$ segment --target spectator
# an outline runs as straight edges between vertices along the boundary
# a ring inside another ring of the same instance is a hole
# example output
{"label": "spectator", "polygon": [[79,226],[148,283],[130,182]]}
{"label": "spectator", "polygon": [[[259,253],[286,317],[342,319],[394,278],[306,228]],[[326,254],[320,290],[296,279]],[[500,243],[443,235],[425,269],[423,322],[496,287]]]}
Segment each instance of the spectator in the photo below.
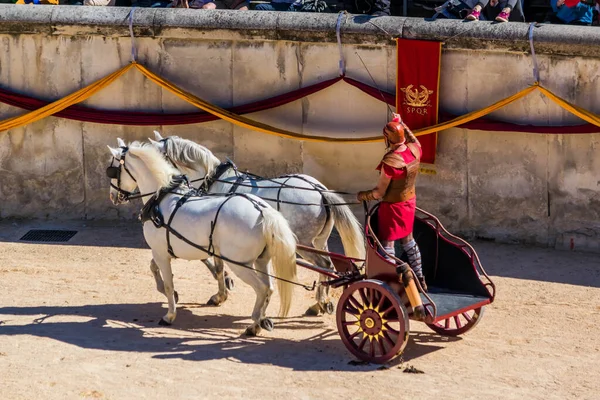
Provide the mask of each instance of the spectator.
{"label": "spectator", "polygon": [[171,6],[173,8],[181,8],[202,9],[215,9],[216,6],[213,0],[173,0]]}
{"label": "spectator", "polygon": [[86,6],[115,6],[116,4],[116,0],[83,0],[83,5]]}
{"label": "spectator", "polygon": [[249,9],[249,1],[247,0],[215,0],[216,8],[219,9],[227,9],[244,11]]}
{"label": "spectator", "polygon": [[577,25],[591,25],[593,21],[594,11],[593,4],[593,0],[584,2],[577,0],[551,0],[551,5],[555,14],[551,17],[550,22],[555,23],[563,23]]}
{"label": "spectator", "polygon": [[[481,12],[486,6],[495,7],[498,5],[499,1],[497,0],[479,0],[477,4],[473,7],[472,11],[468,14],[465,20],[476,21],[480,19]],[[509,20],[511,11],[514,9],[517,3],[517,0],[508,0],[505,5],[500,12],[494,19],[498,22],[508,22]]]}
{"label": "spectator", "polygon": [[47,5],[59,5],[59,0],[19,0],[14,4],[25,4],[42,5],[46,4]]}
{"label": "spectator", "polygon": [[254,10],[265,11],[297,11],[295,6],[297,2],[298,7],[301,3],[301,0],[273,0],[267,3],[260,3],[255,6]]}
{"label": "spectator", "polygon": [[355,14],[365,14],[373,16],[390,16],[390,0],[343,0],[344,9],[350,13]]}

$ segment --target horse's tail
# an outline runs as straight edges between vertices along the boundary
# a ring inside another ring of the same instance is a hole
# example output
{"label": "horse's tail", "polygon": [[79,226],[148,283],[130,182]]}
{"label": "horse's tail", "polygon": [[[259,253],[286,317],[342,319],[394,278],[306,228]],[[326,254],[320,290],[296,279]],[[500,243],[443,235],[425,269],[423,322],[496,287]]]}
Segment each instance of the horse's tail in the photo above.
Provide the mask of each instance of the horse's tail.
{"label": "horse's tail", "polygon": [[335,226],[340,235],[346,256],[362,259],[365,259],[365,241],[362,227],[348,205],[334,205],[336,204],[345,203],[345,200],[335,193],[327,192],[321,192],[329,206],[329,210],[334,219]]}
{"label": "horse's tail", "polygon": [[[263,222],[263,234],[267,245],[267,249],[270,253],[275,276],[291,281],[295,281],[297,268],[295,255],[297,242],[296,237],[290,228],[288,222],[279,212],[272,208],[262,208]],[[277,279],[278,290],[280,299],[280,309],[279,314],[283,317],[288,315],[293,297],[293,284]]]}

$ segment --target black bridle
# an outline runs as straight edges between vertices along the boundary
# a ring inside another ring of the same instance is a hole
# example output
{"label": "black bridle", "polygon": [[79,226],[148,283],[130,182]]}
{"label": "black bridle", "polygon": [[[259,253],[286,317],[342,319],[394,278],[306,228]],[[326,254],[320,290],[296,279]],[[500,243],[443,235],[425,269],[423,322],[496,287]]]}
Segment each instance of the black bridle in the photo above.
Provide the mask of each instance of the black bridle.
{"label": "black bridle", "polygon": [[[120,159],[118,159],[114,156],[106,170],[106,174],[108,178],[117,180],[117,185],[114,185],[111,180],[110,186],[118,192],[118,199],[121,203],[132,199],[141,198],[152,194],[155,192],[144,194],[140,194],[139,191],[131,192],[125,190],[121,188],[121,176],[122,168],[137,184],[137,181],[125,164],[126,155],[129,148],[125,146],[121,146],[122,154]],[[117,166],[113,166],[115,160],[119,165]]]}
{"label": "black bridle", "polygon": [[168,156],[167,151],[167,142],[169,141],[170,137],[168,137],[160,140],[159,142],[163,144],[164,152],[164,156],[171,164],[174,168],[179,170],[179,168],[175,162]]}

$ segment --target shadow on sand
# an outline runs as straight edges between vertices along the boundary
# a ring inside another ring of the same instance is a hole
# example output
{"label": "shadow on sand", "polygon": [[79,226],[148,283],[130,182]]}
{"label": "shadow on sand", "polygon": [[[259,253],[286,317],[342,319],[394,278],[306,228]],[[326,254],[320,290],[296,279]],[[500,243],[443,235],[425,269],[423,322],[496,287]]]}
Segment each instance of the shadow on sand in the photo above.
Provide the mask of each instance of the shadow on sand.
{"label": "shadow on sand", "polygon": [[[348,362],[354,359],[339,339],[337,331],[326,326],[320,318],[294,317],[275,321],[275,330],[321,330],[320,334],[298,341],[269,337],[271,333],[265,332],[262,336],[251,338],[241,335],[249,321],[247,317],[219,315],[196,315],[190,310],[201,306],[193,304],[181,305],[174,325],[170,327],[158,327],[157,322],[162,314],[161,303],[140,304],[111,304],[74,307],[0,307],[0,336],[27,335],[53,339],[87,349],[155,353],[154,359],[179,359],[197,361],[225,359],[233,362],[276,365],[296,370],[317,371],[327,370],[360,371],[378,369],[378,365],[352,365]],[[392,361],[390,366],[398,365],[403,361],[409,361],[443,348],[438,344],[461,339],[441,337],[432,333],[417,333],[412,335],[403,356]],[[14,325],[10,321],[25,316],[37,317],[31,323]],[[59,315],[63,321],[55,321]]]}
{"label": "shadow on sand", "polygon": [[591,253],[572,252],[538,247],[518,245],[501,244],[477,241],[472,244],[476,250],[487,273],[493,277],[497,276],[511,278],[600,288],[600,255]]}

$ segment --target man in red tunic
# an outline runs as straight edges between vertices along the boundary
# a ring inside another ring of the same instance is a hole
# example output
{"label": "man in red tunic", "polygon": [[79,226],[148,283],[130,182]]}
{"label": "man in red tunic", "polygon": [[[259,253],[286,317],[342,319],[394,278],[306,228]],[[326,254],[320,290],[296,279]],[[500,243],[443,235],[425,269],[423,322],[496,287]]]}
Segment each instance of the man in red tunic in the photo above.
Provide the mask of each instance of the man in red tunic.
{"label": "man in red tunic", "polygon": [[[425,279],[423,274],[420,250],[413,237],[413,229],[416,204],[416,196],[415,185],[422,151],[421,146],[417,138],[403,122],[398,114],[394,114],[394,119],[385,126],[383,132],[388,150],[377,168],[380,172],[379,180],[376,188],[358,193],[357,197],[359,201],[382,199],[378,212],[378,237],[386,252],[395,257],[394,241],[400,240],[404,250],[407,254],[410,265],[423,289],[427,290]],[[394,262],[390,257],[383,255],[387,260]]]}

